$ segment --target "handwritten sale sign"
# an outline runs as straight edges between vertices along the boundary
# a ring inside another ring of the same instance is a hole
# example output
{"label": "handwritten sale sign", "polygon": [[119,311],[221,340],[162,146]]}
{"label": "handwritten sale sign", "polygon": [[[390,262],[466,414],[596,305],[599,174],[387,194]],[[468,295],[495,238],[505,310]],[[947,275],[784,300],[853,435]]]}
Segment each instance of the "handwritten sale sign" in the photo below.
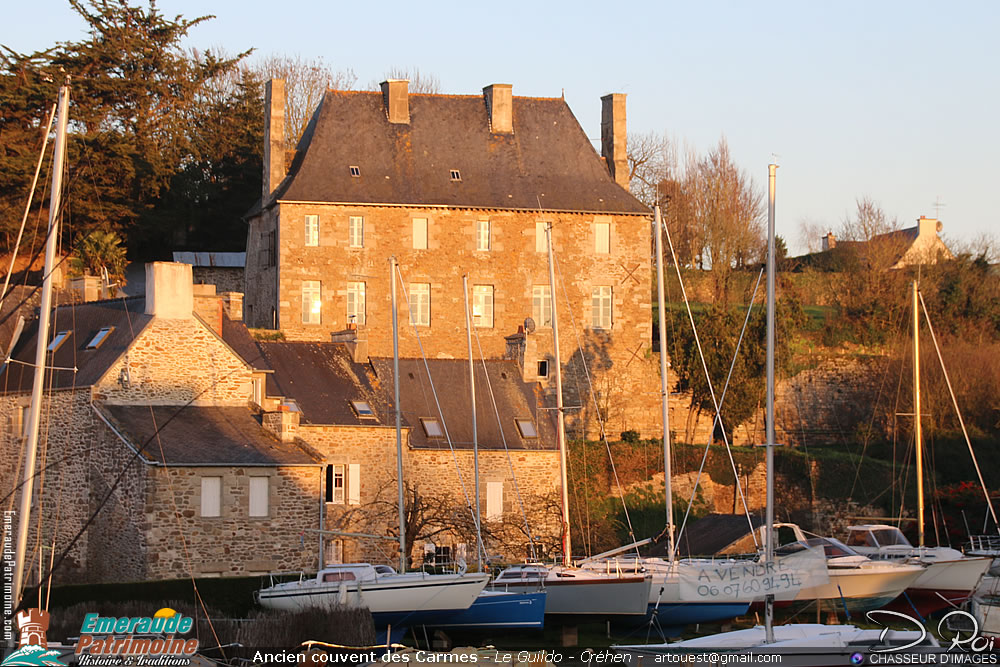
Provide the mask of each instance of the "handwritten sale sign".
{"label": "handwritten sale sign", "polygon": [[716,562],[682,562],[678,564],[680,599],[684,601],[746,601],[772,594],[781,599],[791,599],[800,589],[826,585],[829,581],[825,556],[822,547],[812,547],[787,556],[783,556],[769,562],[752,561]]}

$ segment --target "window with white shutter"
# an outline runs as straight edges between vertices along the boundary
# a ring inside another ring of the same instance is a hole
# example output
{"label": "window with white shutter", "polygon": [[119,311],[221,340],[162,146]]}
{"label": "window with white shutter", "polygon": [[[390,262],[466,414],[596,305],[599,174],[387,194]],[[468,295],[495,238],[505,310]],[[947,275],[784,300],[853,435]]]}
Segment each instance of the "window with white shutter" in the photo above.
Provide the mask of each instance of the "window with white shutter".
{"label": "window with white shutter", "polygon": [[267,517],[269,514],[269,477],[265,476],[251,476],[249,479],[249,517]]}
{"label": "window with white shutter", "polygon": [[217,476],[201,477],[201,517],[219,517],[221,514],[221,500],[222,478]]}

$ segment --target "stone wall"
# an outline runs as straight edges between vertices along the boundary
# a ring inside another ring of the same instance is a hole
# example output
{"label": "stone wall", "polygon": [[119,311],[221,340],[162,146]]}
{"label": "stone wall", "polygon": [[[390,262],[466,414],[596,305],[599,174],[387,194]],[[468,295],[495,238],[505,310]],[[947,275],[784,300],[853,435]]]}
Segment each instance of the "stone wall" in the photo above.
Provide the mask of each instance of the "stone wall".
{"label": "stone wall", "polygon": [[[645,389],[657,366],[638,363],[650,359],[652,326],[650,315],[650,222],[645,216],[598,216],[586,214],[309,204],[281,204],[278,224],[272,211],[252,220],[248,240],[245,320],[250,327],[272,327],[271,309],[277,307],[277,324],[288,340],[330,340],[331,333],[347,329],[347,282],[365,282],[365,324],[358,326],[357,337],[367,341],[370,356],[392,356],[389,256],[397,257],[405,285],[399,288],[400,354],[405,357],[426,357],[464,357],[467,350],[462,277],[469,274],[469,284],[493,286],[493,327],[477,327],[478,342],[487,358],[502,358],[506,352],[505,337],[518,332],[532,312],[532,287],[549,285],[547,254],[536,250],[536,222],[553,222],[562,359],[568,374],[583,377],[583,361],[591,365],[591,375],[604,400],[613,395],[658,396],[657,389]],[[538,361],[553,361],[552,331],[536,318],[537,331],[529,335],[523,354],[525,380],[542,382],[548,403],[553,393],[552,376],[538,377]],[[430,283],[430,326],[419,328],[419,343],[409,320],[403,292],[412,283]],[[646,406],[634,403],[617,406],[610,416],[609,431],[618,432],[632,428],[648,433],[660,427],[646,418]],[[612,327],[608,330],[592,329],[592,289],[598,287],[612,287]],[[302,324],[302,284],[306,281],[320,281],[321,324]],[[272,231],[276,232],[281,281],[276,295],[273,269],[267,267],[266,245]],[[349,216],[364,217],[364,248],[348,247]],[[412,219],[428,219],[428,249],[412,249]],[[595,223],[610,222],[610,253],[595,254]],[[491,233],[490,251],[476,251],[475,222],[489,218]],[[319,246],[305,248],[305,215],[319,215]],[[592,409],[570,417],[590,420],[587,429],[597,431]]]}
{"label": "stone wall", "polygon": [[[320,528],[318,495],[321,491],[321,467],[225,467],[150,468],[143,521],[147,531],[147,577],[151,579],[177,578],[193,576],[246,576],[278,571],[296,571],[316,568],[318,560],[318,534],[306,531]],[[202,477],[222,477],[221,517],[200,516]],[[249,477],[264,476],[269,480],[268,517],[249,517]]]}
{"label": "stone wall", "polygon": [[[196,319],[184,320],[155,318],[137,336],[130,350],[109,369],[95,386],[96,398],[109,404],[180,405],[190,402],[194,405],[245,405],[251,396],[251,370],[226,344],[204,324]],[[128,383],[120,381],[127,366]]]}
{"label": "stone wall", "polygon": [[[35,566],[26,566],[26,582],[37,582],[38,549],[43,546],[44,559],[48,562],[50,546],[55,542],[58,557],[69,544],[88,517],[90,511],[88,470],[99,454],[94,444],[96,430],[87,390],[63,390],[47,392],[43,401],[36,469],[27,556]],[[30,394],[8,395],[0,396],[0,418],[3,428],[0,444],[0,494],[9,497],[3,509],[19,509],[21,491],[12,492],[22,480],[25,441],[21,436],[21,419],[17,413],[30,403]],[[69,551],[55,579],[61,582],[77,580],[88,568],[88,534],[84,533]],[[74,424],[72,429],[52,428],[59,424]],[[15,513],[12,527],[16,535],[17,517]]]}
{"label": "stone wall", "polygon": [[230,291],[242,293],[245,287],[244,269],[240,267],[213,267],[193,266],[193,280],[197,284],[215,285],[218,293]]}
{"label": "stone wall", "polygon": [[125,443],[98,417],[95,418],[96,434],[93,440],[93,459],[89,468],[90,512],[97,517],[86,533],[88,551],[86,580],[96,582],[140,581],[147,578],[147,542],[144,522],[145,502],[148,492],[148,473],[152,468],[136,455],[134,449]]}
{"label": "stone wall", "polygon": [[[326,503],[326,525],[328,529],[386,534],[397,530],[396,442],[395,429],[387,427],[346,427],[301,425],[298,436],[332,464],[361,464],[359,505],[351,505],[346,496],[343,504]],[[544,500],[558,492],[559,466],[558,452],[511,450],[509,462],[506,451],[481,450],[479,454],[480,480],[480,500],[485,513],[488,482],[503,482],[503,525],[489,526],[498,537],[490,552],[523,559],[523,549],[509,550],[517,541],[506,535],[508,526],[523,525],[518,493],[525,505],[532,532],[550,541],[558,532],[558,525],[553,525]],[[468,523],[469,513],[466,497],[474,503],[473,454],[468,450],[416,449],[405,446],[409,434],[407,428],[403,434],[404,479],[408,486],[416,489],[422,500],[439,512],[444,509],[455,514],[454,524]],[[372,559],[394,561],[398,556],[396,545],[388,541],[344,539],[344,561]],[[437,543],[452,545],[469,538],[446,533],[434,538]],[[412,546],[411,553],[420,554],[422,541]],[[378,526],[371,525],[376,513]],[[475,547],[469,546],[470,558]]]}

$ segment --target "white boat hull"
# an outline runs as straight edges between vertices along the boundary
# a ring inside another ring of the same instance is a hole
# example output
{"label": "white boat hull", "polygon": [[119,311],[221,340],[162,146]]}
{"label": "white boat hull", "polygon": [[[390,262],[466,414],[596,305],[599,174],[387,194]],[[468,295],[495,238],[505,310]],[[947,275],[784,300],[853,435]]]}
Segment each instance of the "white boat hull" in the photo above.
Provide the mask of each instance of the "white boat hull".
{"label": "white boat hull", "polygon": [[422,573],[390,574],[375,580],[321,583],[315,579],[277,584],[259,591],[257,595],[259,603],[267,608],[289,611],[296,611],[311,608],[329,608],[343,604],[367,607],[373,614],[395,614],[417,611],[465,610],[474,602],[489,580],[489,574],[474,573],[447,575],[431,575]]}
{"label": "white boat hull", "polygon": [[802,588],[796,595],[783,598],[778,596],[779,601],[800,601],[817,599],[824,600],[842,600],[854,609],[874,609],[889,603],[915,582],[923,573],[921,566],[897,566],[889,568],[854,568],[839,570],[833,567],[829,571],[829,583],[814,587]]}

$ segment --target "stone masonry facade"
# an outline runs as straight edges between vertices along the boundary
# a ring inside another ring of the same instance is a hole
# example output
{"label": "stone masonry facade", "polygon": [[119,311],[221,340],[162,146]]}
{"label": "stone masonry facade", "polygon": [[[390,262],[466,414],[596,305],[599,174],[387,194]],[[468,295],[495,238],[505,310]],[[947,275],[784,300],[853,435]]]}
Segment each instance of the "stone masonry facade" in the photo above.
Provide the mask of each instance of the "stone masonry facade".
{"label": "stone masonry facade", "polygon": [[[521,354],[525,380],[541,382],[546,402],[553,402],[552,372],[539,376],[539,361],[553,361],[552,333],[533,303],[534,288],[549,290],[548,260],[537,224],[552,222],[557,276],[556,292],[565,385],[578,384],[583,410],[569,414],[570,428],[583,429],[573,422],[582,420],[591,434],[599,432],[587,383],[588,373],[611,433],[634,429],[651,436],[660,431],[658,373],[651,350],[650,223],[646,216],[434,208],[420,208],[281,203],[250,222],[245,316],[249,327],[280,328],[287,339],[329,341],[331,334],[348,329],[349,283],[364,283],[364,323],[357,322],[357,338],[366,341],[369,356],[392,356],[389,256],[397,257],[403,285],[397,283],[401,357],[426,357],[465,357],[467,346],[462,278],[468,274],[470,290],[482,285],[492,289],[493,326],[476,326],[477,342],[487,359],[507,356],[507,337],[522,330],[526,318],[533,317],[537,329],[526,336]],[[418,326],[419,342],[409,321],[404,291],[416,284],[430,284],[429,326]],[[320,284],[319,323],[303,324],[303,282]],[[611,325],[609,329],[594,327],[594,291],[600,287],[611,291]],[[427,249],[413,249],[413,219],[427,219]],[[305,247],[306,215],[319,216],[318,246]],[[349,218],[363,218],[363,247],[350,247]],[[597,225],[610,224],[609,252],[597,252]],[[489,221],[489,250],[477,250],[477,222]],[[275,243],[276,266],[268,266],[270,243]],[[612,400],[627,395],[631,400]]]}
{"label": "stone masonry facade", "polygon": [[[363,508],[375,504],[394,507],[396,502],[396,437],[394,427],[299,426],[298,436],[323,456],[327,464],[360,464],[358,504],[352,505],[347,494],[342,503],[325,503],[325,523],[327,530],[396,534],[398,525],[395,511],[380,514],[381,523],[373,527]],[[558,453],[554,451],[512,450],[508,453],[501,450],[480,450],[479,455],[481,513],[486,513],[488,484],[502,482],[502,520],[505,525],[522,525],[526,520],[534,537],[547,544],[559,541],[558,516],[554,523],[544,509],[542,500],[558,493]],[[473,454],[470,450],[420,449],[403,447],[403,477],[409,487],[415,487],[423,499],[436,507],[448,506],[456,513],[466,513],[475,496]],[[364,560],[395,560],[398,556],[397,544],[383,540],[344,539],[342,559],[346,562]],[[512,549],[508,540],[486,545],[491,554],[516,559],[524,558],[524,549]],[[453,547],[467,539],[453,532],[433,537],[433,543]],[[417,558],[426,539],[410,546],[410,553]],[[526,519],[521,514],[521,502],[525,505]],[[408,429],[404,429],[403,442],[408,440]],[[470,557],[475,547],[469,545]]]}
{"label": "stone masonry facade", "polygon": [[[111,404],[166,405],[245,405],[251,393],[251,370],[209,327],[194,319],[166,319],[156,318],[139,334],[126,354],[109,368],[95,387],[95,399]],[[128,382],[120,381],[126,368]]]}

